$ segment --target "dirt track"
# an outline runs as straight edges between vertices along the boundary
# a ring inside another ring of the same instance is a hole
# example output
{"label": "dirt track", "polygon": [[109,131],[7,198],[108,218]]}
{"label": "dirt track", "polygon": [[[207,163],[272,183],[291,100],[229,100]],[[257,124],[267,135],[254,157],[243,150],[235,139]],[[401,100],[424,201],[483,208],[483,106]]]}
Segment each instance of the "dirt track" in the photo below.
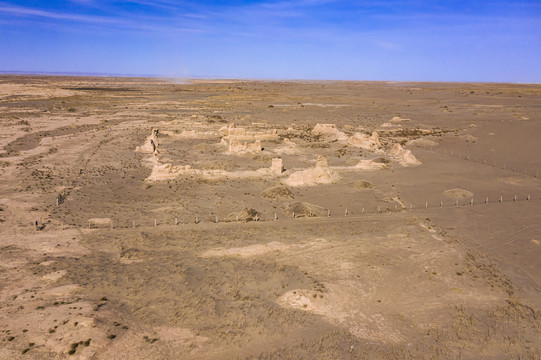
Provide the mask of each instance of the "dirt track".
{"label": "dirt track", "polygon": [[[469,358],[541,358],[541,270],[538,259],[541,249],[541,192],[538,142],[541,87],[532,85],[322,82],[195,82],[191,84],[174,84],[151,79],[137,79],[4,76],[0,78],[0,178],[1,284],[0,296],[1,358],[263,358]],[[315,168],[315,186],[285,186],[295,173]],[[226,143],[234,138],[249,144],[261,137],[261,151],[231,152]],[[358,133],[369,135],[377,131],[381,145],[368,149],[350,140]],[[409,164],[392,155],[391,147],[401,142],[421,164]],[[154,128],[159,129],[157,152],[142,150]],[[282,174],[269,171],[272,158],[282,158],[285,170]],[[326,133],[313,131],[317,123],[337,125]],[[317,168],[317,155],[325,156],[329,167]],[[262,197],[263,190],[280,187]]]}

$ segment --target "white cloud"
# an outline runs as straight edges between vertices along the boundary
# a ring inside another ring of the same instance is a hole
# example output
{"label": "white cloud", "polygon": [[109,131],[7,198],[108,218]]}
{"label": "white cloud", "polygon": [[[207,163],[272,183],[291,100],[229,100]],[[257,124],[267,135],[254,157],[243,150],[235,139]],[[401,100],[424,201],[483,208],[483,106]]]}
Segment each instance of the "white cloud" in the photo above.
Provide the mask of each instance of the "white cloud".
{"label": "white cloud", "polygon": [[117,19],[95,16],[84,15],[54,12],[36,9],[22,7],[10,6],[0,6],[0,12],[11,14],[17,16],[29,16],[46,18],[53,19],[66,20],[79,22],[100,23],[118,23]]}

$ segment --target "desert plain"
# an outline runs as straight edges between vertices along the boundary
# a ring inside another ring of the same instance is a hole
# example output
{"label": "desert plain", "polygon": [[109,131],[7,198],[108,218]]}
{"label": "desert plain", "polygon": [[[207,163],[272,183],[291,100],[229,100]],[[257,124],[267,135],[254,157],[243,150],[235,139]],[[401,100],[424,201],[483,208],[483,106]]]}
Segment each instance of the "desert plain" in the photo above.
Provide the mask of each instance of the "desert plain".
{"label": "desert plain", "polygon": [[169,80],[165,79],[2,75],[0,83],[0,359],[541,359],[541,162],[541,85],[484,83],[431,83],[316,81]]}

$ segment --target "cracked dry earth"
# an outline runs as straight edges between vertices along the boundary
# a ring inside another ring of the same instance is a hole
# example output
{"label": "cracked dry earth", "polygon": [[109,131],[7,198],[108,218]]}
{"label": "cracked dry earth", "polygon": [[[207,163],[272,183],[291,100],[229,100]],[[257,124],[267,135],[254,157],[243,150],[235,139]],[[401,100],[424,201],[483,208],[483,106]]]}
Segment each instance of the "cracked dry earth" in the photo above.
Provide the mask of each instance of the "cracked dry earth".
{"label": "cracked dry earth", "polygon": [[[541,359],[541,224],[541,186],[536,173],[540,159],[535,135],[539,133],[541,87],[532,85],[323,82],[196,81],[180,85],[158,79],[0,76],[0,358],[5,359],[420,359]],[[142,150],[154,128],[159,130],[157,152]],[[296,172],[324,174],[305,183],[288,181]],[[267,170],[275,158],[283,159],[284,171]],[[156,168],[170,170],[166,177],[151,177]],[[226,144],[234,139],[241,152],[233,152]],[[410,163],[392,154],[406,152]]]}

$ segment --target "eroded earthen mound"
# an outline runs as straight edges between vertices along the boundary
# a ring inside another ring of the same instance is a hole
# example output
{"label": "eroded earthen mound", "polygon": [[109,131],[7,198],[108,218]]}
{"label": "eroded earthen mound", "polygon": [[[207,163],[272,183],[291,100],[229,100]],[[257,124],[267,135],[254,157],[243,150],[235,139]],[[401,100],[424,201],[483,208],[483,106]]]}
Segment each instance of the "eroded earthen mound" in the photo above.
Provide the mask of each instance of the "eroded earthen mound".
{"label": "eroded earthen mound", "polygon": [[330,140],[347,140],[348,136],[337,128],[336,124],[320,124],[318,123],[313,129],[312,131],[314,134],[322,136]]}
{"label": "eroded earthen mound", "polygon": [[328,214],[326,209],[320,206],[304,202],[294,202],[287,204],[284,208],[284,213],[289,217],[316,217]]}
{"label": "eroded earthen mound", "polygon": [[422,163],[412,154],[411,150],[407,150],[402,147],[399,143],[395,143],[389,152],[390,156],[395,158],[402,166],[420,165]]}
{"label": "eroded earthen mound", "polygon": [[261,217],[261,213],[259,213],[256,209],[252,208],[246,208],[238,212],[233,212],[228,215],[227,216],[225,220],[228,221],[243,221],[241,222],[255,221],[259,220]]}
{"label": "eroded earthen mound", "polygon": [[372,189],[373,187],[373,186],[370,182],[363,180],[358,180],[352,183],[353,187],[357,189]]}
{"label": "eroded earthen mound", "polygon": [[287,198],[294,199],[294,194],[285,186],[279,185],[263,190],[260,195],[264,198],[272,200],[279,199],[285,199]]}
{"label": "eroded earthen mound", "polygon": [[334,183],[340,180],[340,176],[337,172],[333,170],[328,167],[328,163],[326,158],[322,156],[318,156],[315,167],[295,172],[288,177],[284,182],[285,183],[290,186],[296,187],[297,186],[312,186],[322,184],[329,184]]}
{"label": "eroded earthen mound", "polygon": [[381,144],[379,140],[379,136],[377,132],[373,132],[370,136],[359,132],[358,132],[351,136],[348,141],[350,145],[361,148],[374,151],[380,148]]}
{"label": "eroded earthen mound", "polygon": [[473,193],[467,190],[458,188],[454,188],[456,189],[450,189],[443,192],[444,195],[454,199],[472,198],[474,195]]}
{"label": "eroded earthen mound", "polygon": [[406,143],[406,145],[410,146],[425,147],[431,147],[440,145],[436,142],[429,139],[424,138],[421,138],[417,139],[411,140]]}
{"label": "eroded earthen mound", "polygon": [[375,162],[373,163],[386,164],[390,164],[391,162],[390,160],[384,157],[381,157],[377,158],[371,161]]}

